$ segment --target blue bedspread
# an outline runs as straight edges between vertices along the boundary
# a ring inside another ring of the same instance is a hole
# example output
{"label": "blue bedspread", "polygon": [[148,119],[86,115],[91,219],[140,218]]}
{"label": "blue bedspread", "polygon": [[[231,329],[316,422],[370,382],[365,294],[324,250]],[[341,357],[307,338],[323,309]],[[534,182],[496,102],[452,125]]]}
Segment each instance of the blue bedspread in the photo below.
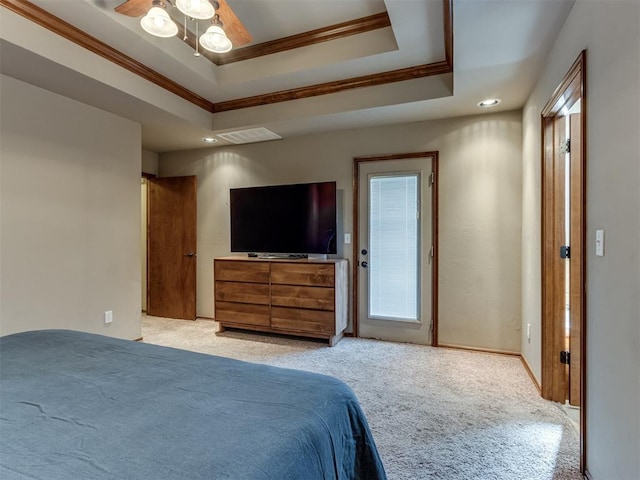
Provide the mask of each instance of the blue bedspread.
{"label": "blue bedspread", "polygon": [[21,333],[0,338],[0,479],[90,480],[109,479],[135,480],[188,479],[278,480],[295,479],[386,479],[385,473],[366,420],[354,394],[343,382],[327,376],[248,363],[235,360],[72,331],[51,330]]}

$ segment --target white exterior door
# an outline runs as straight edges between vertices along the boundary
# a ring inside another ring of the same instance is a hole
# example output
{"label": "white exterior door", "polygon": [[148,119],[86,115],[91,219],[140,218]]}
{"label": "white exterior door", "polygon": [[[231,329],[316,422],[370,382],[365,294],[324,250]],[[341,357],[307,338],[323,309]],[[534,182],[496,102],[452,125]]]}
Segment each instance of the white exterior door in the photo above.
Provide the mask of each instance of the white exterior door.
{"label": "white exterior door", "polygon": [[432,344],[432,202],[431,197],[432,157],[398,160],[365,162],[359,166],[359,202],[358,289],[359,335],[363,337],[422,344]]}

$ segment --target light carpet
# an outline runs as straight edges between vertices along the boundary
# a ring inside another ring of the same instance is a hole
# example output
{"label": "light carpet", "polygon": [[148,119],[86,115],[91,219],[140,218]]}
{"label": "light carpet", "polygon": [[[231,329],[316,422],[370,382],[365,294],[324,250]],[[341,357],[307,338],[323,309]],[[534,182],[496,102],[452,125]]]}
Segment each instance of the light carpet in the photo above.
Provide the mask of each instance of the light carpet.
{"label": "light carpet", "polygon": [[143,316],[143,334],[145,342],[283,367],[311,371],[340,378],[354,389],[366,414],[390,480],[448,479],[544,480],[553,479],[582,479],[579,469],[579,434],[559,406],[540,397],[518,358],[506,356],[362,339],[345,338],[331,349],[323,342],[229,330],[217,336],[217,323],[208,320],[188,321]]}

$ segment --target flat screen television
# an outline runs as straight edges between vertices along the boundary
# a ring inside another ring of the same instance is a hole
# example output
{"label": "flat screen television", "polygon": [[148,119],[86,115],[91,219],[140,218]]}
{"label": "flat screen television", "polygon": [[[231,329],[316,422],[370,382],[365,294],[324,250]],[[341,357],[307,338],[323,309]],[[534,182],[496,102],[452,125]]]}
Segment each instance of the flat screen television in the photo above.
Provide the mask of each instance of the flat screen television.
{"label": "flat screen television", "polygon": [[295,255],[318,254],[336,254],[336,182],[320,182],[315,183],[236,188],[230,190],[231,235],[230,248],[232,252],[244,252],[266,254]]}

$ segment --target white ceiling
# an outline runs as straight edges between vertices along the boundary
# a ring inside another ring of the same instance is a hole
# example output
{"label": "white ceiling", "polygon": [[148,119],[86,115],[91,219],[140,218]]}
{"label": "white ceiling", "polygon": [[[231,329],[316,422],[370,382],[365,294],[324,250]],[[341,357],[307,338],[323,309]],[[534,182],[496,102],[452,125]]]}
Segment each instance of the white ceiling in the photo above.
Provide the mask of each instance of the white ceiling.
{"label": "white ceiling", "polygon": [[[521,109],[574,0],[453,0],[454,73],[302,99],[212,114],[4,8],[0,8],[0,66],[3,73],[142,123],[144,148],[157,152],[204,147],[201,137],[246,128],[266,127],[283,137],[348,128],[417,121],[481,113],[476,102],[489,97],[501,97],[502,103],[490,111]],[[194,58],[192,49],[178,38],[160,39],[147,35],[136,20],[113,12],[120,0],[32,0],[32,2],[212,102],[219,102],[421,65],[444,60],[443,0],[227,0],[252,35],[255,44],[386,11],[392,27],[280,53],[218,66],[203,57]]]}

